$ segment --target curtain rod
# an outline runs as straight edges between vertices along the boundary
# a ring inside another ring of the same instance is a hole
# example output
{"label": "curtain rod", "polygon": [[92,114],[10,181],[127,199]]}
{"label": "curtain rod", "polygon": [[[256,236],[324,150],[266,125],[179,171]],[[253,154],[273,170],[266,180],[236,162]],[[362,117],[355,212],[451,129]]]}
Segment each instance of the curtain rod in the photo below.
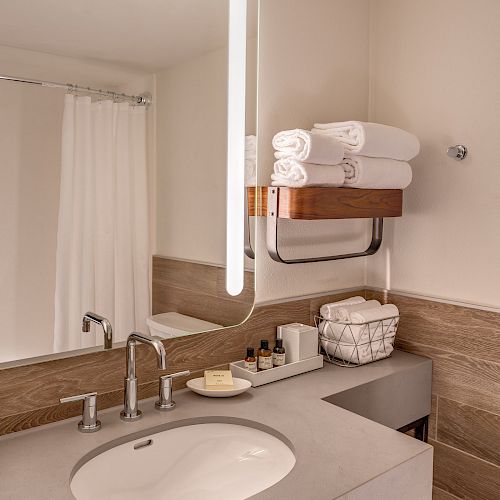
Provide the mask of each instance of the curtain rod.
{"label": "curtain rod", "polygon": [[0,80],[24,83],[38,85],[51,88],[63,88],[69,91],[73,91],[82,92],[90,94],[100,95],[123,100],[130,101],[134,104],[139,105],[147,105],[151,104],[151,94],[146,93],[135,96],[117,92],[78,86],[73,84],[65,84],[54,82],[37,80],[3,75],[0,75]]}

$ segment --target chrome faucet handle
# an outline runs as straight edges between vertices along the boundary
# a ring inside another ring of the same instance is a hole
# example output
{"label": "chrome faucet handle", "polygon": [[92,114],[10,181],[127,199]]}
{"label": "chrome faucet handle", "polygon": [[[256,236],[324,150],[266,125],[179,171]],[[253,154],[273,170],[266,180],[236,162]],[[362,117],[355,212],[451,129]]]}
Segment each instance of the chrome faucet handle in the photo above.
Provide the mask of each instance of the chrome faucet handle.
{"label": "chrome faucet handle", "polygon": [[97,418],[97,392],[83,394],[59,399],[60,403],[65,403],[77,401],[83,401],[83,408],[82,419],[78,424],[78,430],[83,433],[90,433],[98,431],[101,427],[101,423]]}
{"label": "chrome faucet handle", "polygon": [[170,410],[174,408],[176,403],[173,401],[172,397],[173,379],[180,377],[186,376],[190,375],[190,370],[179,372],[162,376],[159,379],[159,400],[155,402],[155,409],[162,411]]}

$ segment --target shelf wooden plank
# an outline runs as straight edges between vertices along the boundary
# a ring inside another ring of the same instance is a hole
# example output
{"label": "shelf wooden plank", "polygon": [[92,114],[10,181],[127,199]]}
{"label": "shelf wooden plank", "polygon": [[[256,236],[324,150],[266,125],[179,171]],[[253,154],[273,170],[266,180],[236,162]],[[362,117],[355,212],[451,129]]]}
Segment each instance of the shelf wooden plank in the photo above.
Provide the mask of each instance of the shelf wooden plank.
{"label": "shelf wooden plank", "polygon": [[[279,187],[279,205],[279,218],[302,220],[339,219],[356,218],[397,217],[402,216],[402,190],[386,189],[363,189],[320,187],[292,188]],[[248,187],[249,214],[253,216],[267,216],[267,186]]]}

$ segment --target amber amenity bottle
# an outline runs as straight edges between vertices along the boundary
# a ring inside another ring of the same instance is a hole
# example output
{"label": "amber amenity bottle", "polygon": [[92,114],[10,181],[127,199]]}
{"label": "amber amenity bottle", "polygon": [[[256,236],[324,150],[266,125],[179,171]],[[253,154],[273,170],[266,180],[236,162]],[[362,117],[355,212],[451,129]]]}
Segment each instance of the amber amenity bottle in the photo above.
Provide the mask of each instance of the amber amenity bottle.
{"label": "amber amenity bottle", "polygon": [[259,350],[258,359],[258,369],[261,370],[271,369],[273,366],[272,356],[272,352],[269,348],[269,342],[266,340],[261,340],[261,346]]}
{"label": "amber amenity bottle", "polygon": [[276,343],[272,356],[273,365],[274,367],[283,366],[285,363],[285,349],[283,346],[283,341],[281,338],[277,338],[279,339],[276,339]]}
{"label": "amber amenity bottle", "polygon": [[254,373],[258,371],[257,364],[257,359],[255,356],[255,352],[254,348],[250,347],[248,349],[247,347],[247,352],[246,356],[244,360],[244,367],[251,372],[255,372]]}

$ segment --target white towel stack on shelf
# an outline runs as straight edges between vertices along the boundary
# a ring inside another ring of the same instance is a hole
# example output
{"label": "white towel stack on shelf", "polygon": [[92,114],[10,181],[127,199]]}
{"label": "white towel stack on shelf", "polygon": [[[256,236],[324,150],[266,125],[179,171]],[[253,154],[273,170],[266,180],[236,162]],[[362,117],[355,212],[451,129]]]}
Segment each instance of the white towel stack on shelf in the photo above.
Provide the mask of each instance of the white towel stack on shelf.
{"label": "white towel stack on shelf", "polygon": [[381,305],[379,301],[373,300],[366,301],[363,297],[357,296],[345,300],[323,305],[320,310],[321,321],[319,325],[319,332],[321,336],[321,345],[329,355],[353,364],[363,364],[387,357],[392,353],[397,327],[398,308],[392,304]]}
{"label": "white towel stack on shelf", "polygon": [[411,166],[406,162],[418,154],[420,146],[417,138],[412,134],[397,128],[381,124],[350,121],[321,124],[315,124],[312,131],[297,129],[278,132],[273,139],[276,159],[272,176],[272,185],[291,187],[320,186],[383,189],[404,189],[411,183],[412,177]]}
{"label": "white towel stack on shelf", "polygon": [[300,129],[281,131],[273,137],[273,144],[276,160],[272,176],[272,185],[292,187],[321,186],[339,187],[343,185],[345,180],[344,169],[339,165],[344,157],[344,145],[329,135],[316,134]]}
{"label": "white towel stack on shelf", "polygon": [[312,134],[335,138],[344,145],[345,155],[342,165],[345,172],[345,186],[353,188],[394,189],[405,189],[412,181],[412,171],[410,166],[407,162],[419,154],[420,144],[417,137],[406,131],[395,127],[379,124],[354,121],[321,124],[317,123],[312,130]]}

